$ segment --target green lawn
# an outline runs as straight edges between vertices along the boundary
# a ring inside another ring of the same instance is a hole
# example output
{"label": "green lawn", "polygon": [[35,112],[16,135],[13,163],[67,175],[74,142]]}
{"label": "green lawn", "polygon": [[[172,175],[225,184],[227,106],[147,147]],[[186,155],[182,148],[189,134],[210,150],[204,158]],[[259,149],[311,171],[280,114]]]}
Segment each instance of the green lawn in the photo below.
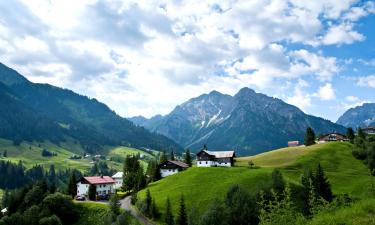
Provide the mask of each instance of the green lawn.
{"label": "green lawn", "polygon": [[[251,157],[237,158],[236,167],[228,168],[200,168],[194,167],[175,175],[173,175],[151,184],[148,187],[162,213],[165,212],[165,203],[168,196],[170,198],[174,211],[176,212],[181,194],[185,196],[187,208],[195,207],[200,213],[205,211],[209,203],[216,198],[223,199],[226,192],[231,185],[236,184],[240,184],[252,193],[256,193],[257,189],[262,186],[269,184],[271,178],[270,174],[274,168],[280,168],[286,180],[292,183],[299,184],[301,175],[306,167],[315,168],[320,161],[325,171],[332,186],[334,194],[347,193],[356,197],[363,197],[367,196],[369,184],[375,181],[375,177],[370,177],[367,168],[361,161],[354,158],[351,153],[352,144],[348,143],[328,143],[307,147],[298,147],[281,149]],[[256,165],[261,167],[257,169],[250,169],[248,166],[248,160],[252,160]],[[146,188],[139,193],[140,199],[145,198]]]}

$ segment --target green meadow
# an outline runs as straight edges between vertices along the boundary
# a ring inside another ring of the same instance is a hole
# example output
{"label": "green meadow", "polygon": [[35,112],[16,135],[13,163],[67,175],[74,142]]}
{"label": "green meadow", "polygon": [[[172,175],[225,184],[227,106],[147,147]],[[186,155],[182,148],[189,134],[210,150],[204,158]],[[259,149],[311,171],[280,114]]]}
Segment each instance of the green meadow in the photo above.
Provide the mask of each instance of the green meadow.
{"label": "green meadow", "polygon": [[[63,169],[74,168],[84,172],[89,170],[93,166],[91,158],[73,159],[68,159],[73,155],[82,155],[83,150],[80,145],[76,144],[72,141],[65,142],[58,145],[48,142],[42,142],[38,143],[34,142],[23,142],[17,146],[13,145],[13,142],[5,139],[0,139],[0,160],[8,160],[15,163],[21,161],[26,168],[30,168],[36,164],[41,165],[45,168],[48,169],[51,164],[54,164],[56,169]],[[123,160],[127,155],[136,154],[140,154],[150,158],[154,156],[144,151],[138,149],[119,146],[121,147],[106,147],[105,152],[107,152],[107,159],[114,157],[117,160],[107,160],[107,164],[111,168],[121,171],[123,167]],[[57,156],[47,157],[43,157],[42,154],[43,149],[46,149],[57,154]],[[146,167],[147,165],[146,161],[142,160],[142,164]],[[7,157],[3,157],[3,152],[7,151]]]}
{"label": "green meadow", "polygon": [[[318,163],[321,163],[331,184],[334,194],[346,193],[354,197],[366,197],[369,191],[368,188],[371,183],[375,183],[375,177],[370,176],[366,166],[360,161],[354,158],[351,153],[352,144],[348,143],[341,143],[337,142],[316,145],[308,147],[301,147],[285,148],[250,157],[236,158],[236,167],[228,168],[220,168],[216,167],[208,168],[200,168],[194,167],[180,173],[168,177],[156,182],[150,184],[147,189],[142,190],[139,194],[140,199],[145,197],[146,190],[149,189],[161,212],[165,212],[165,203],[168,196],[172,204],[174,213],[178,211],[179,199],[182,194],[185,198],[187,208],[191,209],[194,206],[199,213],[204,212],[209,204],[214,198],[223,199],[226,192],[231,185],[238,184],[242,186],[251,192],[256,193],[259,188],[269,185],[271,181],[271,173],[274,168],[280,168],[286,181],[300,186],[300,177],[306,167],[314,170]],[[256,169],[250,169],[248,165],[249,160],[255,163]]]}

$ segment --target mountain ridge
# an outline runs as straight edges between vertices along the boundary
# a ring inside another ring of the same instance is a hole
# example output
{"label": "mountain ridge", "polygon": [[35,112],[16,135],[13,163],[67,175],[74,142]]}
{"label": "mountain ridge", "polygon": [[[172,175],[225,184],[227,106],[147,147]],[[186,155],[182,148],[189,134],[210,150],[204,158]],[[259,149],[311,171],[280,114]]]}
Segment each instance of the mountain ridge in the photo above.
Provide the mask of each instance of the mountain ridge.
{"label": "mountain ridge", "polygon": [[[101,150],[104,145],[122,145],[136,147],[145,147],[160,150],[169,150],[182,151],[181,146],[163,135],[151,133],[142,127],[134,125],[131,121],[121,117],[112,110],[106,105],[93,98],[77,94],[70,90],[57,87],[47,84],[32,83],[16,71],[1,64],[0,67],[0,88],[3,92],[3,99],[15,106],[13,113],[5,110],[0,115],[0,125],[6,125],[8,121],[12,121],[23,120],[22,116],[26,118],[26,113],[20,115],[14,114],[14,111],[22,111],[24,107],[32,111],[28,114],[35,114],[40,120],[39,124],[45,126],[55,124],[53,130],[50,126],[50,132],[56,134],[55,138],[44,136],[54,142],[64,141],[65,136],[69,136],[80,142],[88,152],[96,152]],[[42,129],[36,125],[34,131],[35,135],[25,135],[28,129],[16,124],[9,127],[19,132],[8,138],[17,142],[24,140],[34,140],[38,135],[43,133]],[[3,103],[2,109],[6,109],[7,104]],[[23,122],[27,125],[27,120]],[[3,133],[8,132],[3,129]]]}
{"label": "mountain ridge", "polygon": [[341,132],[345,132],[345,128],[330,121],[325,119],[306,114],[298,108],[279,99],[275,98],[256,92],[250,88],[244,87],[233,96],[222,94],[216,91],[193,98],[177,106],[168,114],[159,119],[158,123],[154,123],[151,125],[146,121],[141,124],[151,131],[163,134],[181,144],[181,145],[194,151],[201,149],[203,145],[207,144],[209,148],[222,150],[227,149],[233,149],[242,154],[246,155],[259,153],[271,149],[282,147],[286,145],[288,140],[298,140],[303,143],[304,133],[307,127],[312,126],[318,135],[334,131]]}
{"label": "mountain ridge", "polygon": [[348,109],[343,115],[338,118],[337,123],[342,125],[345,126],[354,128],[371,126],[375,126],[375,103],[364,103],[363,105]]}

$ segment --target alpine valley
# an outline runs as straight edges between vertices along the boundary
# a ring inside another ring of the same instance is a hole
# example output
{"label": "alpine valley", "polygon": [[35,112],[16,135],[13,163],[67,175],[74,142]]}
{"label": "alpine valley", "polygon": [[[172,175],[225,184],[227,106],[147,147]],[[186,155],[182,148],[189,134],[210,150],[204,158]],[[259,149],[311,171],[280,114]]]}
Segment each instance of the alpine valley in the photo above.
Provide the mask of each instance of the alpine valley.
{"label": "alpine valley", "polygon": [[304,135],[307,127],[312,127],[317,134],[324,134],[330,132],[340,132],[345,133],[345,127],[324,119],[306,114],[298,108],[292,105],[286,103],[279,99],[267,96],[263,94],[255,92],[248,88],[242,88],[235,96],[226,95],[216,91],[193,98],[175,108],[172,112],[167,115],[163,116],[158,115],[149,119],[140,116],[129,118],[133,122],[150,130],[166,136],[172,139],[184,147],[190,149],[194,152],[200,150],[202,146],[207,145],[209,149],[234,149],[238,155],[252,155],[269,150],[286,146],[288,141],[293,140],[297,140],[303,143]]}

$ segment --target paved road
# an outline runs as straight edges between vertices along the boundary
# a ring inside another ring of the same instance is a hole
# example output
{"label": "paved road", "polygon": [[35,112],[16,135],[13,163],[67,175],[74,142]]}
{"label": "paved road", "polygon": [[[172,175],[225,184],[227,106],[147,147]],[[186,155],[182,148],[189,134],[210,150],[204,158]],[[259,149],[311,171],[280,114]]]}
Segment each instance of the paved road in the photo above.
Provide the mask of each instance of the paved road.
{"label": "paved road", "polygon": [[120,199],[121,207],[127,211],[137,219],[141,224],[148,225],[156,225],[153,223],[139,212],[132,204],[131,206],[131,196],[129,196],[125,198],[121,200]]}

